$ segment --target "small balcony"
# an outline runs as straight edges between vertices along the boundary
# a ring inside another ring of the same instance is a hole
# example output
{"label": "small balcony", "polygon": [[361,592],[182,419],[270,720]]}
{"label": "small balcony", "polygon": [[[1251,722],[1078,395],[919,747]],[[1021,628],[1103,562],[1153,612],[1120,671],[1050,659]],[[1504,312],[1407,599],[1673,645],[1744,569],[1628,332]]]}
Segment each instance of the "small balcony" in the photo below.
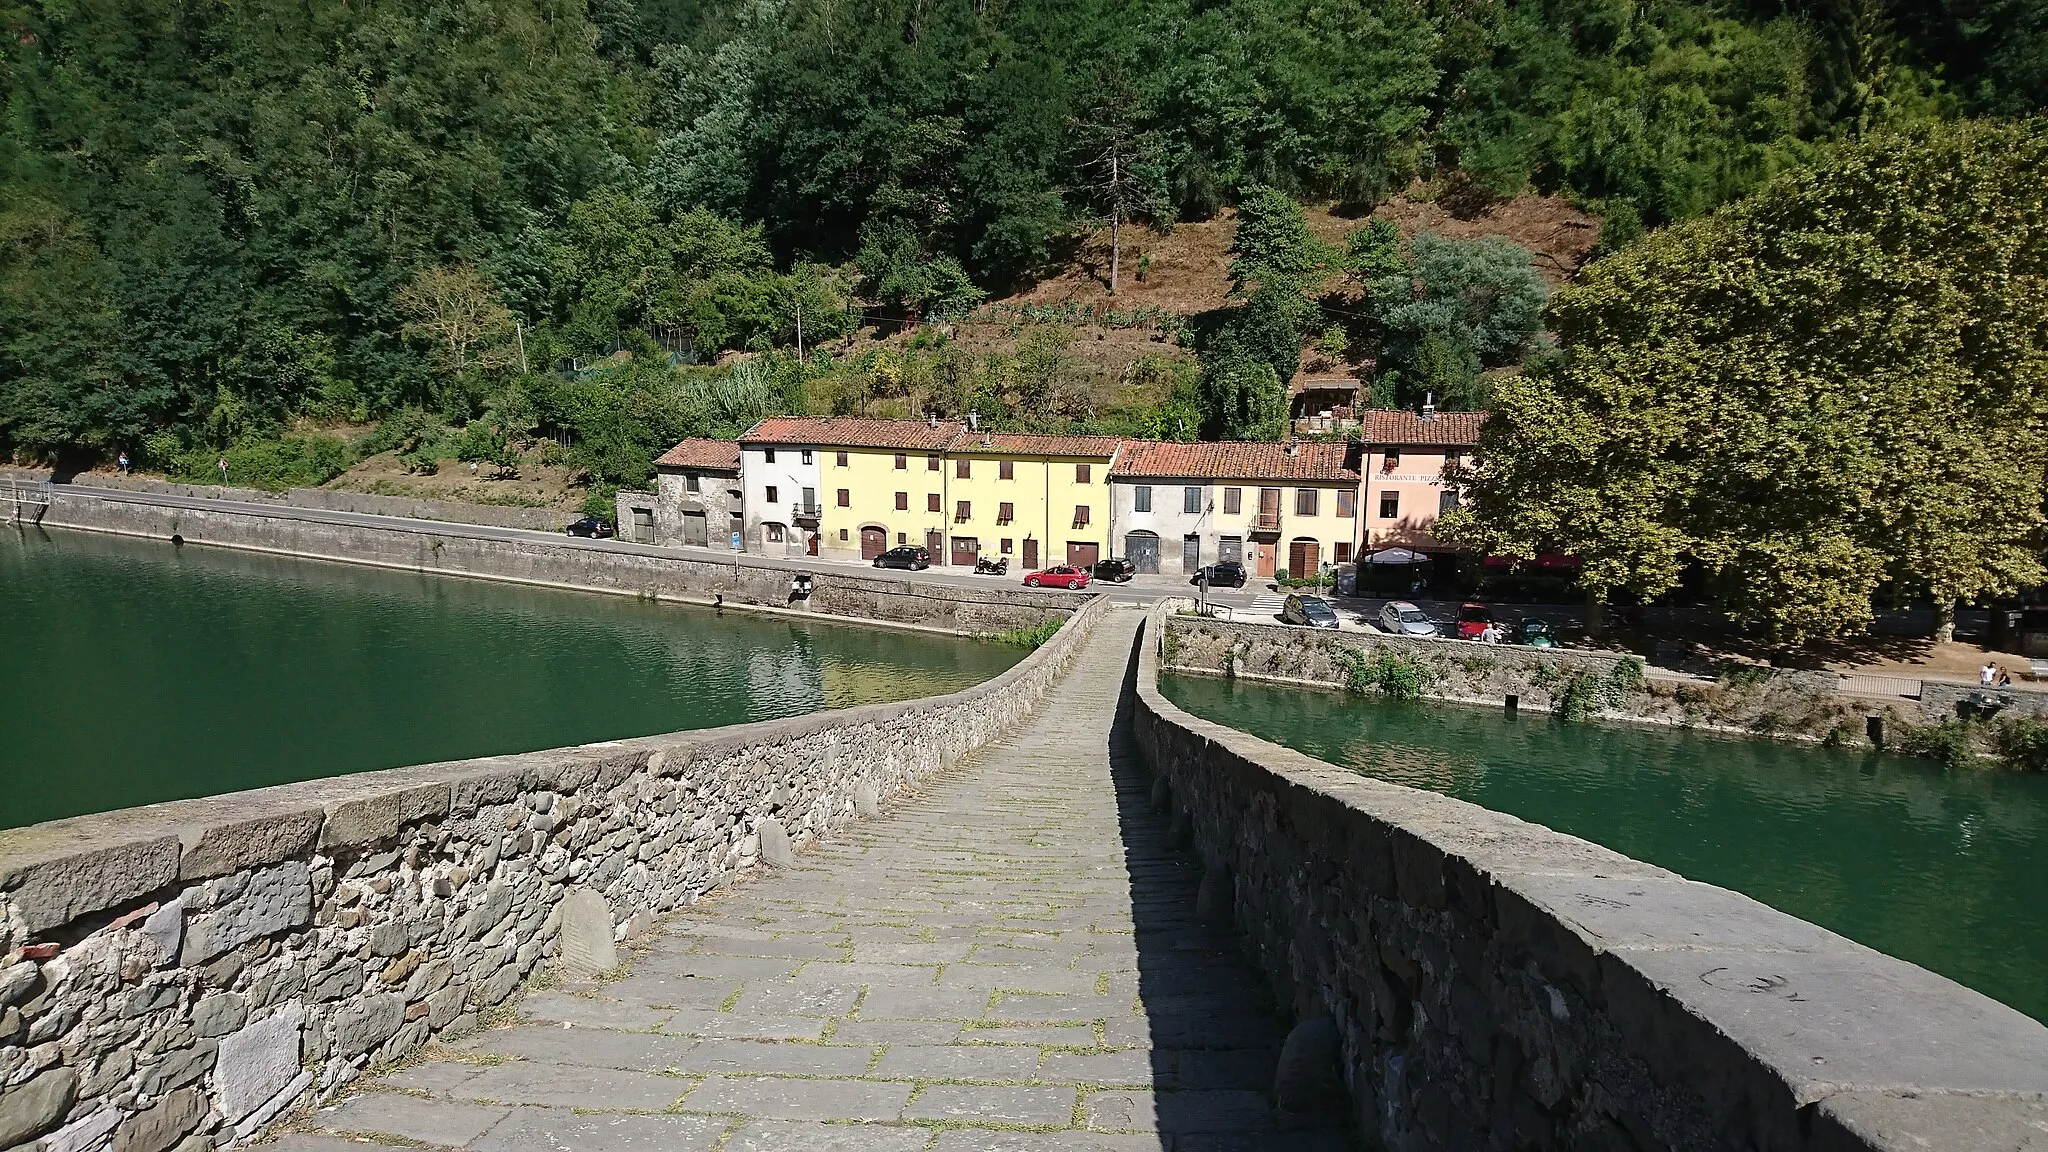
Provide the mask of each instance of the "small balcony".
{"label": "small balcony", "polygon": [[1281,527],[1281,515],[1276,511],[1261,511],[1254,514],[1250,527],[1251,532],[1259,534],[1278,534]]}
{"label": "small balcony", "polygon": [[815,529],[818,525],[822,514],[821,507],[814,503],[807,504],[799,502],[792,504],[790,517],[793,524]]}

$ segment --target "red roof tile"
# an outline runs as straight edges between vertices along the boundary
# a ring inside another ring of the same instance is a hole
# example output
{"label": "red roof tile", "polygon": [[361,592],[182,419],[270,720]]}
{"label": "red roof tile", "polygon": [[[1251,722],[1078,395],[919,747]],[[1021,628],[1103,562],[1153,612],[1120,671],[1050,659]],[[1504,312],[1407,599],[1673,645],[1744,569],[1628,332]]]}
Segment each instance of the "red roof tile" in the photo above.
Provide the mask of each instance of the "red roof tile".
{"label": "red roof tile", "polygon": [[881,419],[858,417],[767,417],[739,437],[742,444],[785,444],[830,447],[860,447],[931,451],[943,450],[961,429],[957,422],[942,421],[934,428],[925,421]]}
{"label": "red roof tile", "polygon": [[1025,455],[1087,457],[1106,460],[1113,457],[1122,441],[1112,436],[1010,434],[973,432],[962,430],[948,447],[951,452],[986,452]]}
{"label": "red roof tile", "polygon": [[1351,459],[1352,445],[1345,442],[1302,442],[1292,445],[1273,442],[1222,442],[1188,443],[1127,441],[1111,475],[1117,477],[1357,482],[1360,474]]}
{"label": "red roof tile", "polygon": [[685,439],[655,461],[657,467],[683,468],[737,471],[740,466],[740,449],[738,443],[732,441],[705,439]]}
{"label": "red roof tile", "polygon": [[1480,428],[1488,414],[1484,412],[1437,412],[1429,420],[1409,411],[1372,410],[1362,413],[1364,439],[1371,444],[1471,447],[1478,443]]}

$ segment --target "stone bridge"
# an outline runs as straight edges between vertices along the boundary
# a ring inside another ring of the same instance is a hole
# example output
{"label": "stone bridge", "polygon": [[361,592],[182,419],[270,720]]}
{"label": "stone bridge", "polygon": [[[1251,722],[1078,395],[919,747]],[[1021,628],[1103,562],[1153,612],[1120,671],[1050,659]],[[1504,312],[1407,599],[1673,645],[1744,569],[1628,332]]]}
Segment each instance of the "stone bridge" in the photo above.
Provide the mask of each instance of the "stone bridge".
{"label": "stone bridge", "polygon": [[456,1149],[941,1150],[945,1152],[1416,1148],[1870,1149],[2048,1147],[2048,1029],[1982,996],[1741,897],[1458,801],[1364,779],[1182,713],[1155,692],[1159,619],[1094,604],[1015,670],[954,696],[756,725],[324,781],[0,832],[0,1150],[198,1152],[258,1140],[292,1152],[340,1152],[370,1143]]}

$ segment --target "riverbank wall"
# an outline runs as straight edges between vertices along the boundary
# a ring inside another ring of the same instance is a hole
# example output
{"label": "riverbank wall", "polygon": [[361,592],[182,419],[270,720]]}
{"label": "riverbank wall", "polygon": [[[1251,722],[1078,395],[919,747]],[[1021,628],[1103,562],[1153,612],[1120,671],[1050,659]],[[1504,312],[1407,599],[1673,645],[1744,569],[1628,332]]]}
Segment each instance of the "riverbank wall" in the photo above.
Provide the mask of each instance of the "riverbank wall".
{"label": "riverbank wall", "polygon": [[0,832],[0,1148],[58,1152],[204,1152],[252,1137],[296,1103],[329,1094],[370,1066],[403,1058],[435,1038],[471,1030],[546,959],[579,976],[614,967],[617,944],[755,868],[786,866],[807,843],[867,814],[1026,719],[1107,606],[1091,602],[1023,662],[983,684],[948,695],[747,725],[347,776],[88,816]]}
{"label": "riverbank wall", "polygon": [[1640,659],[1619,654],[1566,649],[1545,649],[1368,632],[1339,632],[1169,614],[1161,622],[1167,669],[1349,690],[1374,691],[1384,676],[1411,677],[1422,698],[1499,707],[1512,695],[1522,709],[1587,717],[1817,739],[1864,740],[1866,714],[1888,711],[1895,727],[1919,720],[1920,708],[1857,699],[1840,693],[1833,673],[1765,670],[1753,678],[1730,682],[1651,677]]}
{"label": "riverbank wall", "polygon": [[798,595],[790,567],[744,556],[726,558],[560,536],[509,536],[501,532],[482,533],[457,525],[394,519],[373,523],[322,517],[318,512],[234,510],[65,491],[58,487],[41,522],[44,527],[85,530],[355,564],[703,604],[712,603],[933,629],[963,635],[988,635],[1064,619],[1086,601],[1086,596],[991,585],[987,589],[875,576],[821,566],[812,572],[808,595]]}
{"label": "riverbank wall", "polygon": [[[559,531],[578,515],[555,509],[449,501],[332,489],[289,488],[282,491],[230,486],[186,484],[141,476],[95,473],[63,481],[61,486],[89,490],[96,489],[261,504],[543,531]],[[55,478],[48,470],[0,468],[0,478],[15,476],[25,481],[44,482]]]}
{"label": "riverbank wall", "polygon": [[[1300,1022],[1280,1063],[1306,1085],[1326,1061],[1344,1085],[1334,1106],[1348,1108],[1361,1132],[1386,1149],[1867,1149],[2035,1147],[2048,1127],[2048,1027],[1978,993],[1751,900],[1464,801],[1366,778],[1183,712],[1157,691],[1175,618],[1155,612],[1137,653],[1134,737],[1154,777],[1152,798],[1205,861],[1201,916],[1240,927],[1280,1001]],[[1304,1092],[1298,1108],[1331,1102]]]}

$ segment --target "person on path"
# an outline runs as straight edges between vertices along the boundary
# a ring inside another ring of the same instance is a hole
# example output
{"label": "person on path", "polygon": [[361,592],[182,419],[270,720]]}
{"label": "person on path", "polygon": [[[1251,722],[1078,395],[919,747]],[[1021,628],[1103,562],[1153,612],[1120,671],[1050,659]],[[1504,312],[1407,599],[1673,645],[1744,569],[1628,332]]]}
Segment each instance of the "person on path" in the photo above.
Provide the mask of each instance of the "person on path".
{"label": "person on path", "polygon": [[130,474],[131,468],[129,455],[124,450],[119,454],[118,461],[118,468],[120,473],[125,476]]}
{"label": "person on path", "polygon": [[1987,660],[1980,670],[1980,687],[1989,687],[1994,686],[1999,672],[1997,665],[1993,662]]}
{"label": "person on path", "polygon": [[228,476],[228,463],[224,456],[218,460],[217,465],[222,477],[223,483],[226,483]]}

